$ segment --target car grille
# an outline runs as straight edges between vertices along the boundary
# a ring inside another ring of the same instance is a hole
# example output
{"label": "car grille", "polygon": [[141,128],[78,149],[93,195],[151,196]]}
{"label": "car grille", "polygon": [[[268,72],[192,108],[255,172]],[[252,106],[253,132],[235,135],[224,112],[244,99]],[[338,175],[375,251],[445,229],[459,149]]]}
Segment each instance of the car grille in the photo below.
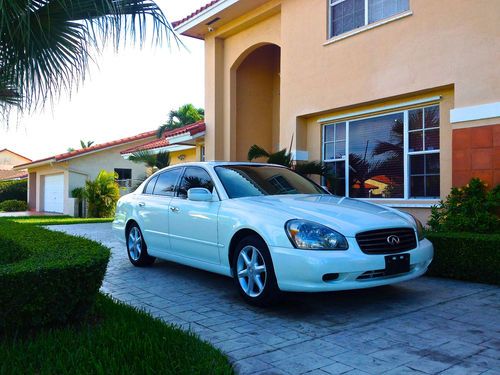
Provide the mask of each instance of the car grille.
{"label": "car grille", "polygon": [[[367,254],[392,254],[413,249],[417,246],[414,230],[409,228],[390,228],[388,229],[375,230],[358,233],[356,237],[357,242],[362,251]],[[391,236],[395,236],[399,239],[399,243],[390,244],[387,239]]]}

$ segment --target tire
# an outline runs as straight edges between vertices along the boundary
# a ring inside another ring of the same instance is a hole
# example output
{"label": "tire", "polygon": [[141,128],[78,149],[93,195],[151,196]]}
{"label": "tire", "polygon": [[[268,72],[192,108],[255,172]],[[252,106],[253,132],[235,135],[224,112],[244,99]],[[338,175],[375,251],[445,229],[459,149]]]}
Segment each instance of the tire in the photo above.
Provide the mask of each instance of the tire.
{"label": "tire", "polygon": [[257,235],[252,235],[242,239],[237,245],[233,259],[232,264],[233,279],[236,287],[243,298],[248,303],[255,306],[265,307],[274,304],[279,300],[280,292],[277,283],[273,265],[269,250],[263,239]]}
{"label": "tire", "polygon": [[147,251],[147,246],[144,240],[141,230],[137,224],[133,224],[127,232],[126,237],[127,252],[129,260],[135,266],[140,267],[144,266],[148,266],[154,263],[156,258],[149,255]]}

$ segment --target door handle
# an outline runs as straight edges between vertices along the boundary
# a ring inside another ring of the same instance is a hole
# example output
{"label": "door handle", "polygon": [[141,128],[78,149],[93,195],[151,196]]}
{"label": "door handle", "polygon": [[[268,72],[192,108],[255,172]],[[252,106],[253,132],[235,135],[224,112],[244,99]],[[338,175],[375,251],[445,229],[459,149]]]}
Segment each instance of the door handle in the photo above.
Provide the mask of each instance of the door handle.
{"label": "door handle", "polygon": [[171,211],[176,213],[179,212],[179,208],[178,207],[170,206],[170,209]]}
{"label": "door handle", "polygon": [[139,201],[138,206],[143,207],[145,206],[145,203],[144,202],[140,202]]}

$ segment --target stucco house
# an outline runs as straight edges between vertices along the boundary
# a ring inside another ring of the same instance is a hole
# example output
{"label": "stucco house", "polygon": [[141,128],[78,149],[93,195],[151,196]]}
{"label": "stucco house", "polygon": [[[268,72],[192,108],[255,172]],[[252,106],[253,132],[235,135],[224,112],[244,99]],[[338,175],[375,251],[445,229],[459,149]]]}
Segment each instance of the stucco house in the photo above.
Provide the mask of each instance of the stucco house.
{"label": "stucco house", "polygon": [[0,150],[0,181],[20,180],[27,178],[27,169],[16,170],[12,169],[17,165],[23,163],[31,162],[31,159],[17,153],[6,148]]}
{"label": "stucco house", "polygon": [[128,156],[137,151],[146,150],[151,152],[170,151],[172,165],[186,161],[201,160],[203,149],[203,140],[205,128],[203,121],[173,130],[165,133],[162,139],[157,139],[157,130],[146,132],[81,149],[76,150],[17,165],[14,170],[28,170],[28,203],[30,210],[45,212],[63,213],[74,216],[77,212],[77,200],[70,195],[73,189],[84,186],[86,180],[95,179],[101,170],[114,171],[119,176],[117,181],[122,188],[123,193],[129,192],[138,182],[145,178],[147,171],[145,165],[129,161]]}
{"label": "stucco house", "polygon": [[173,25],[181,35],[205,40],[205,91],[206,151],[207,159],[245,161],[249,147],[254,144],[276,151],[291,144],[296,160],[323,160],[334,177],[320,181],[334,193],[385,204],[411,211],[422,217],[428,216],[429,207],[445,196],[452,186],[466,184],[471,177],[477,176],[492,184],[500,183],[500,24],[500,0],[475,1],[359,0],[214,0]]}

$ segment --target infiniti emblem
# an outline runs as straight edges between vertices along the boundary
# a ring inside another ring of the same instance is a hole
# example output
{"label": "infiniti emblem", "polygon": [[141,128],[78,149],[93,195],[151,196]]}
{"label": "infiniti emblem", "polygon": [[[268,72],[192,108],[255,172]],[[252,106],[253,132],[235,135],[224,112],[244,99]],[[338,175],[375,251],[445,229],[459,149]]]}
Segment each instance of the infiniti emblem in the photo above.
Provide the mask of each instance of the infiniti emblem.
{"label": "infiniti emblem", "polygon": [[394,235],[391,235],[387,237],[387,243],[388,243],[392,246],[394,246],[399,245],[400,242],[400,238],[398,236]]}

